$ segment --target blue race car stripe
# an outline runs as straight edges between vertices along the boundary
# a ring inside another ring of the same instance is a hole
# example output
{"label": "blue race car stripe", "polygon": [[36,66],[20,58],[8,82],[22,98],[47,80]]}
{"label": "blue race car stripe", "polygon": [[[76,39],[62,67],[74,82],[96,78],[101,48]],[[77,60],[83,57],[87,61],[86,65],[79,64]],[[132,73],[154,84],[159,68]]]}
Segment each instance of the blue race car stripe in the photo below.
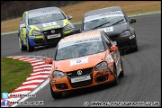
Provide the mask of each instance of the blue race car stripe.
{"label": "blue race car stripe", "polygon": [[26,32],[28,36],[29,32],[30,34],[30,26],[27,26]]}
{"label": "blue race car stripe", "polygon": [[34,46],[34,42],[33,38],[29,38],[29,42],[31,46]]}

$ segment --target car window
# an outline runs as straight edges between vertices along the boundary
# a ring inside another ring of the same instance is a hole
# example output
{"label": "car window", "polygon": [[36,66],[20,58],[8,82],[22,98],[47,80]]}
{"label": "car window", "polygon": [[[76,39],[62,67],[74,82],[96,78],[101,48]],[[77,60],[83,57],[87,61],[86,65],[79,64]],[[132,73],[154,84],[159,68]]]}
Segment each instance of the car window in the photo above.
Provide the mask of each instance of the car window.
{"label": "car window", "polygon": [[63,60],[67,59],[76,58],[80,57],[94,54],[99,53],[105,51],[105,48],[102,41],[101,37],[96,37],[98,38],[91,38],[83,40],[81,40],[74,42],[66,43],[63,45],[58,46],[58,51],[57,49],[56,58],[54,59],[59,60]]}
{"label": "car window", "polygon": [[101,27],[103,27],[110,26],[119,21],[121,22],[119,23],[123,23],[127,21],[126,20],[123,13],[120,11],[116,11],[114,12],[104,13],[88,16],[86,16],[83,23],[84,23],[84,25],[83,29],[86,30],[91,30],[96,27],[101,25]]}
{"label": "car window", "polygon": [[37,24],[42,23],[46,23],[56,21],[62,20],[66,18],[64,14],[60,12],[59,13],[55,13],[45,14],[41,15],[43,14],[39,15],[37,15],[33,17],[30,17],[29,20],[29,25]]}

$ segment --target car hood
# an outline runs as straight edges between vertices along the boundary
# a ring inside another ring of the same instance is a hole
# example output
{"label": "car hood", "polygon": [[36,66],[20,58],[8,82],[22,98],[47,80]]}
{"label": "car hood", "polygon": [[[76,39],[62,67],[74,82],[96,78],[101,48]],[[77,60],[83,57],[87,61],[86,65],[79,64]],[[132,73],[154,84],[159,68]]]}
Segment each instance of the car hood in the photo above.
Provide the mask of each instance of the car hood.
{"label": "car hood", "polygon": [[129,23],[121,23],[123,24],[113,25],[115,26],[106,27],[98,29],[99,30],[104,30],[108,36],[111,36],[118,35],[124,31],[127,30],[129,25],[127,24]]}
{"label": "car hood", "polygon": [[30,29],[31,28],[42,31],[56,28],[63,28],[64,22],[64,20],[59,20],[61,21],[57,21],[46,23],[42,23],[38,24],[30,25]]}
{"label": "car hood", "polygon": [[94,67],[99,63],[104,60],[106,52],[106,51],[103,52],[91,55],[78,58],[65,60],[55,61],[55,70],[59,70],[63,72],[69,72],[74,71],[80,69],[84,69],[92,67]]}

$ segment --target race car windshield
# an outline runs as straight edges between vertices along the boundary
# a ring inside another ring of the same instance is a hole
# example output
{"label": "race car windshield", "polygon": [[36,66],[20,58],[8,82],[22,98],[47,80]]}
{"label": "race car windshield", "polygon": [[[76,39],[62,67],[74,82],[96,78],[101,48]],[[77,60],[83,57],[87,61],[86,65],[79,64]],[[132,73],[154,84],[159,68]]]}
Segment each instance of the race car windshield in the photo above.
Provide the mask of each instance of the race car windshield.
{"label": "race car windshield", "polygon": [[42,23],[46,23],[50,22],[57,21],[65,19],[65,16],[61,13],[54,13],[52,14],[47,14],[33,17],[29,18],[29,25],[39,24]]}
{"label": "race car windshield", "polygon": [[123,16],[110,16],[112,17],[108,17],[97,19],[86,21],[84,23],[84,30],[89,30],[96,29],[100,27],[105,27],[110,26],[119,21],[121,21],[118,23],[122,23],[126,22],[125,17]]}
{"label": "race car windshield", "polygon": [[60,60],[64,60],[74,58],[76,58],[80,57],[94,54],[99,53],[105,51],[105,48],[102,41],[94,41],[90,42],[79,42],[76,44],[71,45],[66,47],[60,48],[58,46],[58,48],[55,60],[59,61]]}

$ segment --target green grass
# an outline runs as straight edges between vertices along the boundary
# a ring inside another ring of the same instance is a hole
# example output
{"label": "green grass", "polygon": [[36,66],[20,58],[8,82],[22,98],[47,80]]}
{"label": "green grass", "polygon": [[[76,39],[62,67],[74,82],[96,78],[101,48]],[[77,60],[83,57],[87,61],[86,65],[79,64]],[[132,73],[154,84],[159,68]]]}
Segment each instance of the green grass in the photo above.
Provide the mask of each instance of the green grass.
{"label": "green grass", "polygon": [[3,92],[7,92],[9,93],[17,88],[25,81],[27,77],[29,77],[32,72],[32,67],[30,63],[18,60],[17,60],[10,58],[1,58],[1,93]]}

